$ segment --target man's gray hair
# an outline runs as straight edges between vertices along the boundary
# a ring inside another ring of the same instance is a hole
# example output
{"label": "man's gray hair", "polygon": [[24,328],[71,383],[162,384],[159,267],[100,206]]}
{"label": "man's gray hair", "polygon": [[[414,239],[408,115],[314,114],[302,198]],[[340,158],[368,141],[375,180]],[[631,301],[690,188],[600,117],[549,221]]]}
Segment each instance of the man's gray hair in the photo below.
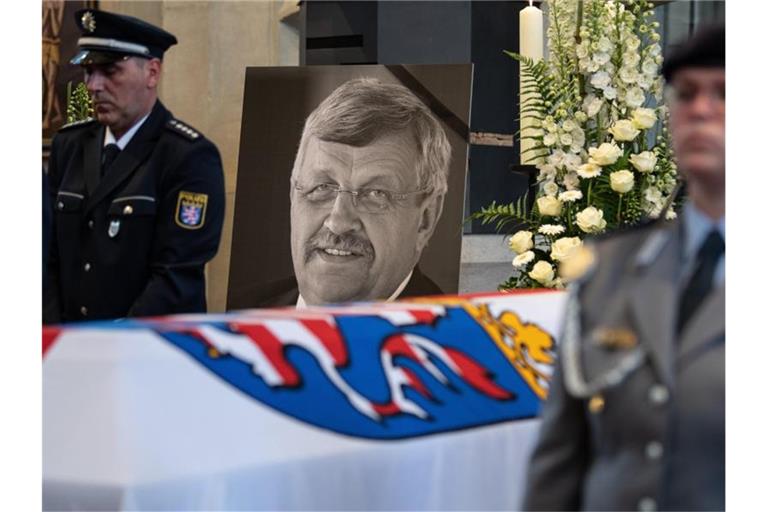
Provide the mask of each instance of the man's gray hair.
{"label": "man's gray hair", "polygon": [[383,83],[373,78],[360,78],[350,80],[341,85],[316,108],[306,120],[294,165],[292,175],[301,167],[307,142],[312,135],[323,141],[340,143],[357,147],[365,146],[376,141],[379,137],[393,133],[410,132],[416,145],[419,156],[416,166],[417,177],[420,189],[427,189],[437,196],[447,192],[447,181],[451,151],[451,147],[443,128],[427,106],[405,86]]}

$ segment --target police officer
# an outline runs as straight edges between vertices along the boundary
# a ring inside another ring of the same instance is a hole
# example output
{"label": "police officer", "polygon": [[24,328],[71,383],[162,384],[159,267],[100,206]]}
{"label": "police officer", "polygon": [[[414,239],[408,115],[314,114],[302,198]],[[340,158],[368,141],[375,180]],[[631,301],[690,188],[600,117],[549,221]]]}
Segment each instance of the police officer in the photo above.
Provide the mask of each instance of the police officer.
{"label": "police officer", "polygon": [[725,298],[725,30],[722,26],[701,31],[666,60],[663,70],[669,89],[670,127],[678,166],[687,182],[688,200],[679,221],[657,223],[606,238],[594,246],[595,265],[572,292],[557,368],[542,415],[540,437],[531,460],[523,508],[533,510],[723,510],[725,506],[725,420],[724,416]]}
{"label": "police officer", "polygon": [[206,311],[204,266],[217,253],[224,214],[223,168],[217,148],[197,131],[176,118],[156,99],[164,52],[178,41],[172,34],[136,18],[95,10],[81,10],[75,14],[80,33],[78,52],[71,62],[84,68],[86,85],[92,96],[95,118],[64,126],[53,140],[49,168],[54,214],[54,234],[44,295],[44,319],[45,323]]}

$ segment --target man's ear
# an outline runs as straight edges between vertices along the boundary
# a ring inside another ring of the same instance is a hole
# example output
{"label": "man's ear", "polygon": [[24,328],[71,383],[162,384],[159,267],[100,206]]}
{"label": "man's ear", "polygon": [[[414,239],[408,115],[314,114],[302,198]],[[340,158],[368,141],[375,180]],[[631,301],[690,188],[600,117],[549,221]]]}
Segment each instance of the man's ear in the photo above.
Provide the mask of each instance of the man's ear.
{"label": "man's ear", "polygon": [[416,247],[419,254],[421,253],[428,243],[432,236],[442,212],[444,199],[444,194],[440,194],[427,199],[426,203],[421,212],[421,217],[419,223],[419,227],[417,231],[417,243]]}
{"label": "man's ear", "polygon": [[147,80],[147,88],[157,88],[159,82],[160,76],[162,69],[162,60],[155,58],[149,60],[146,66]]}

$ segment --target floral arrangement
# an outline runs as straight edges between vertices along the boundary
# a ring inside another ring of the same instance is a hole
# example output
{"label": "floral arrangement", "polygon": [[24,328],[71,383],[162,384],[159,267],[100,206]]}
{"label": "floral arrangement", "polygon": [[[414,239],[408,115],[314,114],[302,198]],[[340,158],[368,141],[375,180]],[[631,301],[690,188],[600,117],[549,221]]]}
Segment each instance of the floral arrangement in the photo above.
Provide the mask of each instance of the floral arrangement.
{"label": "floral arrangement", "polygon": [[[527,95],[521,104],[521,116],[530,116],[534,127],[522,136],[535,141],[529,151],[534,158],[538,172],[536,196],[531,209],[527,207],[527,197],[508,205],[493,204],[472,215],[485,223],[496,222],[498,230],[511,223],[522,228],[509,237],[509,247],[514,253],[512,276],[499,288],[562,287],[568,282],[560,267],[582,246],[584,237],[636,224],[645,217],[659,217],[675,187],[677,171],[673,161],[666,128],[667,109],[662,103],[663,80],[659,74],[662,57],[652,7],[646,0],[548,0],[548,58],[537,62],[514,53],[506,52],[521,63],[522,76],[521,95]],[[666,215],[672,217],[675,211],[669,208]]]}
{"label": "floral arrangement", "polygon": [[93,116],[93,107],[91,97],[84,82],[79,82],[73,90],[71,81],[67,83],[66,95],[67,113],[67,123],[71,123],[88,119]]}

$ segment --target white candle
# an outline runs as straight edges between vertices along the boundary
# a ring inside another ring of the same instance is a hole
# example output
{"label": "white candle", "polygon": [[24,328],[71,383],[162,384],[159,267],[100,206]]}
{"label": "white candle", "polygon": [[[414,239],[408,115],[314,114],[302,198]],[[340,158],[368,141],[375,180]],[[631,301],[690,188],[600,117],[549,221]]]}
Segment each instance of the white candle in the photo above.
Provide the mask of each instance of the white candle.
{"label": "white candle", "polygon": [[[519,53],[536,61],[543,58],[544,43],[543,30],[543,14],[540,9],[532,5],[532,0],[529,0],[529,6],[521,10],[519,17]],[[523,154],[523,152],[534,145],[534,141],[522,138],[536,133],[532,129],[532,120],[529,115],[521,115],[521,164],[536,164],[536,158],[530,153]],[[531,94],[520,94],[521,105]],[[522,90],[522,71],[520,81],[520,90]]]}

